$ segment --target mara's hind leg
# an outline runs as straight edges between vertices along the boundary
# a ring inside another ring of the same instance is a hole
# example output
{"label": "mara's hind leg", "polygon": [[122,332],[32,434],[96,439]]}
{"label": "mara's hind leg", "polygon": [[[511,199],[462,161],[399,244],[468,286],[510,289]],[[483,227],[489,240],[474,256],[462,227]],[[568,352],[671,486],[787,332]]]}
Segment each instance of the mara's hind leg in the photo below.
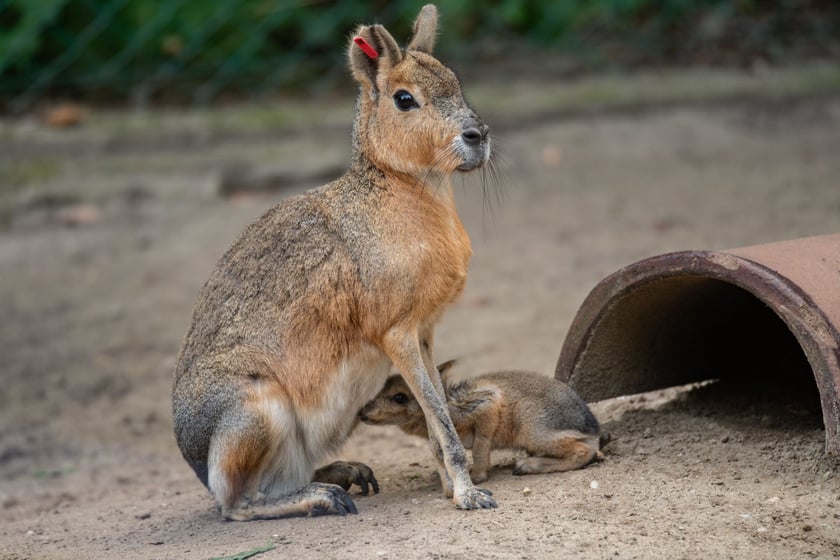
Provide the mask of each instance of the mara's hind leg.
{"label": "mara's hind leg", "polygon": [[314,470],[305,455],[303,447],[284,428],[293,424],[269,424],[258,415],[243,412],[239,414],[227,414],[220,424],[210,447],[208,486],[215,498],[225,519],[241,521],[313,515],[357,513],[356,508],[346,491],[338,485],[312,482]]}
{"label": "mara's hind leg", "polygon": [[314,482],[295,491],[275,497],[262,494],[258,494],[254,496],[243,496],[230,506],[222,505],[221,510],[224,519],[239,521],[334,514],[344,515],[348,513],[357,514],[356,507],[345,490],[337,485]]}
{"label": "mara's hind leg", "polygon": [[537,449],[532,450],[535,455],[517,460],[513,471],[513,475],[537,474],[575,470],[587,465],[598,458],[599,452],[598,436],[591,436],[577,432],[561,432],[555,437],[546,442]]}

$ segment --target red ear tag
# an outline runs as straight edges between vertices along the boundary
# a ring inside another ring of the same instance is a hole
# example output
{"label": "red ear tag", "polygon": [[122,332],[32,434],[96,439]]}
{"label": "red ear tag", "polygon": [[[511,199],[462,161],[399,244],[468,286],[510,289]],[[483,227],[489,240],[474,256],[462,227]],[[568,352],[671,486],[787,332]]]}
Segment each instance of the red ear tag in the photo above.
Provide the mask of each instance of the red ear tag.
{"label": "red ear tag", "polygon": [[353,37],[353,40],[369,58],[374,59],[378,58],[378,54],[376,50],[363,38],[361,36]]}

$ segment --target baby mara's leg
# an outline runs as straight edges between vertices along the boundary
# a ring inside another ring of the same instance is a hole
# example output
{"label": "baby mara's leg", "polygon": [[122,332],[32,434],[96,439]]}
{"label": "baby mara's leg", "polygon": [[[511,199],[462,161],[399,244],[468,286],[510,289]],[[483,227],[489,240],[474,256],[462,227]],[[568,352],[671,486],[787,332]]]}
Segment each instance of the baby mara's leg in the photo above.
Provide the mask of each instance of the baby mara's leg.
{"label": "baby mara's leg", "polygon": [[562,431],[545,441],[537,448],[527,450],[534,455],[516,461],[513,473],[515,475],[536,474],[567,471],[579,469],[587,465],[597,458],[599,454],[599,447],[598,436],[594,436],[575,431]]}

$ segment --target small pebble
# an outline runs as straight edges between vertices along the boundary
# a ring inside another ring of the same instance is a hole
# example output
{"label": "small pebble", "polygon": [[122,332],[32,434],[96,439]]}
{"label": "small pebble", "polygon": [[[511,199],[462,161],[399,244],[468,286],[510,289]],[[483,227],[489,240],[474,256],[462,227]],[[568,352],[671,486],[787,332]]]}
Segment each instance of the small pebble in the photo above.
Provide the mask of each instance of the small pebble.
{"label": "small pebble", "polygon": [[49,108],[41,115],[42,122],[48,126],[56,128],[65,128],[75,126],[80,124],[89,116],[89,111],[85,108],[76,104],[65,102]]}
{"label": "small pebble", "polygon": [[593,481],[595,480],[591,481],[590,486],[591,489],[597,489],[600,487],[600,483],[597,481]]}
{"label": "small pebble", "polygon": [[543,162],[548,165],[552,166],[556,166],[560,164],[563,158],[563,156],[561,148],[555,145],[549,144],[544,146],[542,154]]}
{"label": "small pebble", "polygon": [[100,221],[101,217],[101,212],[96,206],[89,204],[76,204],[61,209],[57,214],[57,218],[60,223],[67,226],[87,226],[92,225]]}
{"label": "small pebble", "polygon": [[523,495],[527,495],[526,496],[531,494],[531,490],[529,487],[525,487],[522,491]]}

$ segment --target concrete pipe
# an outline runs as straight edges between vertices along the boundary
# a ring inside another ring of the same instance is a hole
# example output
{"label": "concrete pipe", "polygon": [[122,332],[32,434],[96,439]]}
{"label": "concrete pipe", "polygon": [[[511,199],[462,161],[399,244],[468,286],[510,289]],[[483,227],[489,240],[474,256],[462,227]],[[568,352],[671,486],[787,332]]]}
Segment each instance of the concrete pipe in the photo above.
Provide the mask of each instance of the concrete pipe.
{"label": "concrete pipe", "polygon": [[840,233],[724,251],[684,251],[660,255],[637,262],[605,278],[588,295],[571,324],[554,376],[570,384],[590,401],[710,379],[718,379],[786,394],[818,390],[825,428],[827,452],[840,454],[840,274]]}

